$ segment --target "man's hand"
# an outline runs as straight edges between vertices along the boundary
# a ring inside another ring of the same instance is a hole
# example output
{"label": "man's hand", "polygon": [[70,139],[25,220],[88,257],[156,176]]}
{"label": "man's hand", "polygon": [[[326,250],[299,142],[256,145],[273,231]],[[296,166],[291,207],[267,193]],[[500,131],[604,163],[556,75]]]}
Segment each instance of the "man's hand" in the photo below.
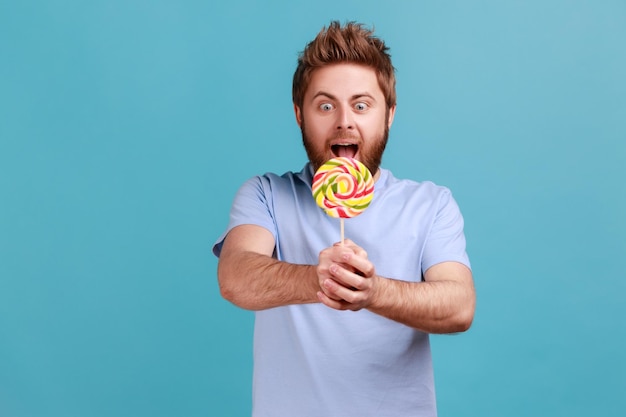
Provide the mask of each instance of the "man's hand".
{"label": "man's hand", "polygon": [[351,310],[356,311],[370,306],[376,297],[376,292],[380,278],[376,274],[374,265],[368,260],[366,251],[347,238],[343,244],[338,243],[322,251],[319,256],[319,263],[317,268],[320,290],[317,295],[321,303],[331,308],[339,310]]}

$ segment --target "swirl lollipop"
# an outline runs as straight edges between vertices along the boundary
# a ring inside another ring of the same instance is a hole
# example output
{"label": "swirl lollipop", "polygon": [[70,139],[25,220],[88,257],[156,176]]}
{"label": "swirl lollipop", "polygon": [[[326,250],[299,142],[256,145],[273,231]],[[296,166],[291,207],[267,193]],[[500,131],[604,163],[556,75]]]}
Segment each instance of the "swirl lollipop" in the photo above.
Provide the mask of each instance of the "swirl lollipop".
{"label": "swirl lollipop", "polygon": [[343,219],[357,216],[368,207],[373,197],[374,183],[371,173],[362,163],[355,159],[343,157],[338,157],[328,161],[317,170],[313,178],[312,193],[316,202],[329,216],[341,218],[341,241],[344,241],[344,226]]}

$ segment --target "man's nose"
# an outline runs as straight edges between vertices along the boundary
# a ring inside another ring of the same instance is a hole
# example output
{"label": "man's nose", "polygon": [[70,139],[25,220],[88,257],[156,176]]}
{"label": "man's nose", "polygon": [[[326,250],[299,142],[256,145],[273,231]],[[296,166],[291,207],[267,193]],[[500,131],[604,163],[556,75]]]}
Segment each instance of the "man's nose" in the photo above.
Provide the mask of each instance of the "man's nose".
{"label": "man's nose", "polygon": [[349,130],[354,128],[354,123],[353,114],[350,108],[342,106],[338,109],[337,114],[337,130]]}

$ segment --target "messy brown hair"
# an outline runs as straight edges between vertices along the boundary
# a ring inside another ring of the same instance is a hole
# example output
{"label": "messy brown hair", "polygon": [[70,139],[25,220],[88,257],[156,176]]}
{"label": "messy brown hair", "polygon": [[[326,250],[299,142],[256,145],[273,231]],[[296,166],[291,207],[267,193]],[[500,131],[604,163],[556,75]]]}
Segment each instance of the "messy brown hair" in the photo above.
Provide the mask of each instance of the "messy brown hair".
{"label": "messy brown hair", "polygon": [[353,63],[371,67],[376,72],[379,85],[385,97],[387,108],[391,108],[396,104],[395,79],[394,68],[392,64],[389,49],[381,39],[373,35],[373,30],[368,29],[362,24],[354,22],[347,22],[343,28],[338,21],[332,21],[328,27],[324,27],[299,55],[297,67],[293,77],[292,96],[295,105],[302,108],[305,93],[311,80],[311,76],[314,70],[325,66],[340,63]]}

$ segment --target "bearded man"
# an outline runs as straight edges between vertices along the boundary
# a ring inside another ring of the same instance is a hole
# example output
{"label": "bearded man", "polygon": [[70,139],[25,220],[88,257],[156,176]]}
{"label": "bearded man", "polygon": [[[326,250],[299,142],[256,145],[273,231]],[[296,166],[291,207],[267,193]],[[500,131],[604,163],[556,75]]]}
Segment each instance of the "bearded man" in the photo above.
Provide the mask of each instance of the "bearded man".
{"label": "bearded man", "polygon": [[[245,182],[235,197],[227,230],[218,239],[212,251],[219,257],[218,278],[222,296],[239,307],[255,311],[253,417],[360,416],[437,416],[429,333],[461,333],[471,326],[475,308],[475,290],[464,238],[462,214],[448,189],[432,183],[398,179],[380,165],[396,110],[395,74],[386,44],[362,24],[330,22],[300,54],[293,80],[293,99],[295,116],[309,160],[301,171],[257,176]],[[337,222],[317,206],[311,194],[312,176],[328,159],[342,156],[353,158],[365,164],[375,179],[375,197],[367,210],[347,222],[345,244],[328,244],[336,240]]]}

